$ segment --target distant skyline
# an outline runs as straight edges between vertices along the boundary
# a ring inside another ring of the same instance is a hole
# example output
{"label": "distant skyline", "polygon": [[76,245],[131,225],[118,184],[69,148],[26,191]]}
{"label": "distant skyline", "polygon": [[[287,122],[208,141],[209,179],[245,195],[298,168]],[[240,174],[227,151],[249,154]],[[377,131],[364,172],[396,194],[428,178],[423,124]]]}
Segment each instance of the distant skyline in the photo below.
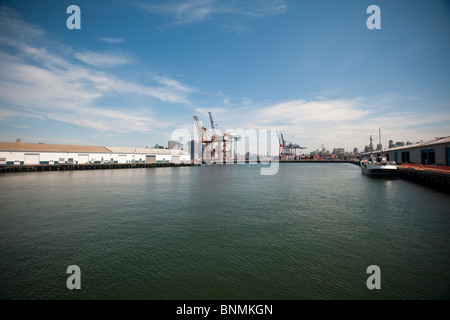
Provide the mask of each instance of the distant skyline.
{"label": "distant skyline", "polygon": [[[0,3],[0,140],[31,142],[141,147],[167,144],[172,131],[183,127],[194,132],[193,116],[197,115],[209,128],[208,110],[222,129],[279,129],[288,140],[307,147],[306,152],[324,148],[364,149],[371,135],[378,144],[378,129],[381,128],[383,147],[387,148],[389,140],[414,142],[450,135],[450,5],[449,1],[309,0],[258,0],[122,1],[41,1],[9,0]],[[81,30],[69,30],[66,25],[68,6],[75,4],[81,8]],[[381,8],[381,30],[368,30],[366,8],[374,4]]]}

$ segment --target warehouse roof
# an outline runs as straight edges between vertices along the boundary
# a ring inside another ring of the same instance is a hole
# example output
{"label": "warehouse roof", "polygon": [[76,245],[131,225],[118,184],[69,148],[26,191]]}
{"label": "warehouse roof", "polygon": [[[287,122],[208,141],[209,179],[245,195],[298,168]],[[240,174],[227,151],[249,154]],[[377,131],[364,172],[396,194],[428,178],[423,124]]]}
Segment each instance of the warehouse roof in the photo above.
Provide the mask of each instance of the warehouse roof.
{"label": "warehouse roof", "polygon": [[[172,150],[168,149],[145,148],[141,148],[121,147],[106,147],[113,153],[134,154],[132,153],[146,154],[150,154],[155,155],[153,154],[164,155],[170,155],[172,154]],[[176,155],[177,154],[187,154],[186,152],[179,150],[173,150]]]}
{"label": "warehouse roof", "polygon": [[74,145],[52,144],[35,143],[31,143],[13,142],[15,143],[7,142],[0,142],[0,151],[14,151],[37,152],[67,152],[90,153],[111,153],[111,151],[106,148],[102,146],[92,146]]}
{"label": "warehouse roof", "polygon": [[[141,154],[164,155],[171,155],[173,150],[166,149],[144,148],[116,147],[91,146],[75,145],[51,144],[36,143],[7,142],[0,142],[0,151],[8,151],[31,152],[63,152],[86,153],[99,153],[132,154]],[[185,155],[189,153],[179,150],[174,150],[174,154]]]}
{"label": "warehouse roof", "polygon": [[390,148],[383,150],[386,152],[396,151],[413,148],[423,147],[428,146],[432,146],[446,143],[450,143],[450,137],[443,137],[441,138],[429,141],[414,143],[416,144],[412,144],[396,147]]}

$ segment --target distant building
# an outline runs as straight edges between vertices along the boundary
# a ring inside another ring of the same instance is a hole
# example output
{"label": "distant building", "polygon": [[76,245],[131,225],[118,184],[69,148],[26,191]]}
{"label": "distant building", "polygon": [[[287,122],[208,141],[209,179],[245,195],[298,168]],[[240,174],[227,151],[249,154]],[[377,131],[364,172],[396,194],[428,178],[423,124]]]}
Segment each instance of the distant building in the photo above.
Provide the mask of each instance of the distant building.
{"label": "distant building", "polygon": [[392,148],[396,146],[395,145],[393,141],[394,140],[389,140],[389,144],[388,148]]}
{"label": "distant building", "polygon": [[189,143],[189,150],[191,161],[198,161],[201,157],[200,151],[198,150],[199,146],[199,143],[194,140],[191,140]]}
{"label": "distant building", "polygon": [[345,153],[345,149],[343,148],[334,148],[332,154],[341,155]]}
{"label": "distant building", "polygon": [[378,144],[377,145],[377,151],[382,151],[382,144],[380,143]]}
{"label": "distant building", "polygon": [[403,142],[396,142],[395,145],[395,147],[398,147],[405,146],[405,143]]}
{"label": "distant building", "polygon": [[370,153],[373,152],[373,147],[369,145],[366,145],[364,149],[365,154],[366,153]]}
{"label": "distant building", "polygon": [[169,140],[171,141],[168,141],[168,149],[177,149],[177,146],[178,142],[173,140]]}
{"label": "distant building", "polygon": [[353,154],[355,155],[359,153],[359,151],[357,147],[356,146],[353,150]]}

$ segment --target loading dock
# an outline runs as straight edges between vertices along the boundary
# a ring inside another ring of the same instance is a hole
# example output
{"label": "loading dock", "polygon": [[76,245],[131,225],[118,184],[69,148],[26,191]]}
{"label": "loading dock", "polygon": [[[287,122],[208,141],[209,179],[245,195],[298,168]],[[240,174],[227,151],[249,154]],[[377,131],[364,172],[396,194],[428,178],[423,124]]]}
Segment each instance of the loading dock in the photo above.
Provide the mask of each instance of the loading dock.
{"label": "loading dock", "polygon": [[40,164],[40,154],[38,153],[25,153],[24,158],[24,164]]}

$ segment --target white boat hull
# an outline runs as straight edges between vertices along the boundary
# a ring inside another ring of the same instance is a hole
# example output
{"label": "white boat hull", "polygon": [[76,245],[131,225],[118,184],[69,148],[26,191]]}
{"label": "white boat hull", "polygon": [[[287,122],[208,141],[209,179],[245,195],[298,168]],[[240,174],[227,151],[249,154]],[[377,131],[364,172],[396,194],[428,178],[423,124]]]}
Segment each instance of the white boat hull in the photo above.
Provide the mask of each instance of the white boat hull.
{"label": "white boat hull", "polygon": [[381,177],[389,177],[396,176],[397,174],[397,168],[394,166],[381,166],[379,167],[371,167],[373,168],[367,167],[361,167],[362,173],[368,176]]}
{"label": "white boat hull", "polygon": [[397,175],[397,167],[395,162],[388,162],[385,158],[381,157],[372,157],[369,159],[361,160],[360,165],[362,173],[368,176],[379,177],[391,177]]}

